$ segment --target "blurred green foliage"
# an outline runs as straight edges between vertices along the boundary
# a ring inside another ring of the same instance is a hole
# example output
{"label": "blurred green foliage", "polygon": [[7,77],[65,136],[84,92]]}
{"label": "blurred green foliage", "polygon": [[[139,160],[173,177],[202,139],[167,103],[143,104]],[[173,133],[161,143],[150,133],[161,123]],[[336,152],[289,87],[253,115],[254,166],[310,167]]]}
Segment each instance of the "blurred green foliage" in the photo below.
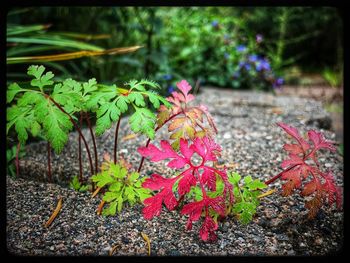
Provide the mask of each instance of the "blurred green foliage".
{"label": "blurred green foliage", "polygon": [[[269,89],[283,84],[282,76],[289,73],[290,66],[304,70],[322,73],[325,68],[332,68],[341,75],[343,61],[343,40],[342,13],[339,9],[328,7],[107,7],[29,7],[27,8],[13,8],[8,14],[8,24],[26,25],[51,24],[51,30],[69,35],[69,32],[77,32],[84,36],[94,34],[100,35],[109,34],[108,38],[83,39],[93,45],[107,49],[115,47],[125,47],[139,45],[144,47],[136,52],[119,56],[103,56],[84,58],[56,63],[56,74],[61,73],[63,78],[71,77],[83,81],[93,76],[107,84],[113,83],[120,84],[134,78],[150,78],[164,86],[164,93],[169,93],[179,79],[186,79],[193,85],[198,80],[203,84],[238,88]],[[23,71],[23,65],[8,65],[8,76],[16,77],[13,73]],[[47,64],[48,70],[54,70]]]}

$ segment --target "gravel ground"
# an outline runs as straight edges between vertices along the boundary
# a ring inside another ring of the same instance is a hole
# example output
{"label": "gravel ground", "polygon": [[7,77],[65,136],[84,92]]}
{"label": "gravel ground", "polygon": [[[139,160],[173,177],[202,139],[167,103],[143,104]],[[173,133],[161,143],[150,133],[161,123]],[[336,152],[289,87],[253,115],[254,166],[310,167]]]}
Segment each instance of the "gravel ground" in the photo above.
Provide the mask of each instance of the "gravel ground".
{"label": "gravel ground", "polygon": [[[108,255],[110,250],[115,247],[114,255],[147,255],[147,246],[140,233],[145,232],[151,240],[151,254],[160,256],[203,255],[327,255],[336,253],[343,248],[343,213],[326,208],[320,211],[314,220],[308,220],[302,198],[297,194],[287,198],[280,195],[280,181],[271,184],[271,188],[277,188],[279,192],[263,199],[256,216],[248,226],[240,225],[232,216],[219,223],[217,243],[203,243],[198,236],[200,224],[195,223],[191,231],[185,231],[186,217],[180,215],[178,211],[169,212],[164,210],[162,214],[150,221],[144,219],[140,211],[143,205],[126,206],[119,216],[105,218],[96,214],[99,198],[90,199],[90,193],[79,193],[67,188],[67,180],[78,174],[77,141],[78,134],[72,133],[68,144],[60,156],[52,155],[52,170],[55,184],[46,184],[46,144],[41,142],[28,145],[26,149],[26,156],[20,163],[21,178],[14,180],[7,176],[7,247],[9,252],[18,255]],[[203,88],[196,101],[207,105],[217,125],[218,133],[216,140],[224,148],[219,162],[233,165],[241,175],[266,180],[281,171],[280,164],[287,154],[281,150],[284,143],[288,141],[287,137],[275,123],[282,121],[299,128],[304,132],[312,128],[322,131],[328,140],[335,140],[335,134],[330,131],[331,121],[328,115],[320,103],[313,100],[295,97],[277,96],[261,93],[224,90],[220,91],[210,88]],[[126,119],[122,119],[119,146],[119,152],[137,168],[141,156],[136,152],[137,147],[145,144],[146,138],[141,136],[128,140],[122,138],[130,133]],[[338,185],[343,185],[343,157],[337,153],[323,153],[319,161],[326,168],[332,168]],[[112,153],[114,139],[114,127],[96,140],[100,157],[106,152]],[[143,176],[156,172],[163,174],[173,174],[172,170],[165,167],[163,162],[153,163],[146,161],[142,171]],[[61,212],[49,228],[42,227],[56,206],[59,197],[64,198]],[[83,154],[85,177],[90,175],[85,149]],[[166,138],[166,129],[160,129],[157,139]],[[87,140],[91,143],[88,131],[84,130]]]}

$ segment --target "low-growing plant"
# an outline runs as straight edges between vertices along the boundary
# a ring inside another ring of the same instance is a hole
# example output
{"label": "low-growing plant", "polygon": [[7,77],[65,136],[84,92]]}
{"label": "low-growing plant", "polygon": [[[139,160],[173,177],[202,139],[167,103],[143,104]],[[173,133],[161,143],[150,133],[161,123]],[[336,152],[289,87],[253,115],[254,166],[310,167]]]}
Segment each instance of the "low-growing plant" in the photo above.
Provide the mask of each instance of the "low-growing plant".
{"label": "low-growing plant", "polygon": [[111,162],[108,156],[102,166],[102,172],[95,175],[91,178],[93,182],[96,182],[99,188],[108,187],[108,190],[104,193],[102,206],[103,206],[105,202],[108,203],[108,207],[103,209],[102,214],[105,215],[114,215],[122,210],[123,204],[126,200],[132,206],[137,202],[142,202],[146,198],[150,197],[150,191],[140,186],[145,178],[140,178],[140,174],[134,171],[132,172],[130,171],[131,165],[122,160],[118,163]]}
{"label": "low-growing plant", "polygon": [[282,186],[283,191],[282,196],[288,196],[299,189],[302,196],[311,197],[306,201],[305,206],[309,211],[309,218],[315,217],[319,209],[328,201],[328,205],[330,206],[334,203],[336,203],[337,208],[340,209],[342,204],[341,188],[335,185],[334,178],[332,171],[329,170],[325,172],[322,171],[318,159],[318,152],[323,149],[335,152],[336,149],[331,142],[327,141],[321,133],[314,130],[309,130],[307,134],[308,136],[308,141],[301,136],[296,128],[283,123],[278,123],[279,126],[294,139],[296,143],[290,144],[285,144],[283,147],[289,154],[288,158],[282,162],[281,166],[284,170],[276,176],[267,181],[266,184],[269,184],[279,178],[286,181]]}
{"label": "low-growing plant", "polygon": [[[169,106],[170,104],[153,89],[159,88],[156,83],[146,80],[139,81],[135,80],[126,83],[129,89],[121,88],[114,85],[109,86],[100,84],[94,79],[81,83],[72,79],[67,79],[63,81],[54,81],[54,75],[51,71],[44,73],[46,67],[33,65],[28,68],[28,75],[34,77],[30,83],[30,87],[23,88],[16,83],[11,84],[7,91],[7,103],[11,105],[7,110],[7,135],[14,126],[19,142],[18,148],[26,143],[29,133],[34,137],[40,135],[48,141],[48,177],[51,181],[51,167],[50,162],[51,146],[58,155],[63,149],[68,139],[68,133],[75,128],[79,134],[79,163],[80,169],[79,182],[83,182],[82,173],[80,140],[82,139],[86,148],[90,165],[91,175],[98,173],[97,150],[94,133],[89,119],[92,113],[96,113],[96,135],[102,135],[106,129],[111,128],[112,123],[118,121],[115,135],[114,162],[116,163],[118,132],[121,115],[129,110],[130,105],[133,109],[133,113],[129,119],[132,130],[136,133],[142,133],[150,138],[154,138],[156,117],[151,108],[147,106],[145,99],[146,96],[156,110],[162,104]],[[84,117],[88,124],[94,146],[95,164],[94,168],[88,144],[81,131]],[[80,122],[78,123],[75,115],[80,115]],[[146,86],[150,87],[154,90],[147,90]]]}
{"label": "low-growing plant", "polygon": [[79,192],[85,192],[91,190],[91,185],[85,184],[80,183],[78,176],[74,176],[71,181],[69,185],[69,187]]}

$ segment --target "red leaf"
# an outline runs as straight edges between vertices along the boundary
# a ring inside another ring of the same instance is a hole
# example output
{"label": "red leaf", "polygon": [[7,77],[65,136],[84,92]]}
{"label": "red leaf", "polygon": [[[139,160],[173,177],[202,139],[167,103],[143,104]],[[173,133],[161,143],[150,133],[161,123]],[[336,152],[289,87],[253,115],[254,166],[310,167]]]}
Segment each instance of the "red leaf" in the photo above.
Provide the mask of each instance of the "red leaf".
{"label": "red leaf", "polygon": [[292,154],[297,154],[295,155],[299,154],[304,153],[303,149],[298,145],[296,144],[285,144],[283,147],[284,149]]}
{"label": "red leaf", "polygon": [[201,177],[201,181],[203,185],[207,185],[210,191],[216,191],[216,177],[215,172],[209,169],[204,169],[204,170]]}
{"label": "red leaf", "polygon": [[304,152],[306,152],[310,147],[310,146],[300,135],[297,129],[284,123],[281,122],[276,124],[278,125],[282,128],[290,135],[295,138],[301,147]]}
{"label": "red leaf", "polygon": [[161,147],[163,151],[159,149],[155,146],[152,144],[150,144],[146,147],[140,147],[138,148],[138,152],[144,157],[148,157],[152,160],[151,161],[155,162],[171,158],[175,159],[168,163],[168,166],[172,168],[182,168],[186,165],[187,161],[176,153],[172,148],[168,141],[162,140],[161,143]]}
{"label": "red leaf", "polygon": [[298,169],[294,169],[284,172],[282,176],[281,175],[281,179],[293,181],[294,187],[295,188],[299,188],[301,185],[301,170],[297,168]]}
{"label": "red leaf", "polygon": [[324,179],[325,179],[325,183],[323,184],[322,185],[322,189],[326,192],[328,193],[328,204],[331,205],[335,202],[337,203],[337,206],[338,210],[341,206],[342,204],[341,200],[342,201],[340,190],[340,188],[335,185],[334,182],[334,177],[331,171],[329,171],[325,174],[322,174]]}
{"label": "red leaf", "polygon": [[308,196],[312,194],[316,191],[317,187],[316,182],[317,181],[314,180],[310,181],[311,182],[305,184],[303,191],[300,193],[304,196]]}
{"label": "red leaf", "polygon": [[309,138],[312,142],[314,146],[314,149],[310,156],[314,161],[317,165],[318,163],[316,154],[316,150],[317,151],[321,149],[327,149],[333,152],[337,150],[336,149],[333,145],[333,144],[325,140],[322,134],[313,130],[311,130],[308,132],[308,136]]}
{"label": "red leaf", "polygon": [[[206,212],[210,208],[217,212],[220,215],[224,215],[225,211],[224,203],[224,199],[221,197],[211,198],[207,196],[203,196],[205,197],[200,201],[190,203],[185,205],[180,213],[183,215],[187,214],[189,217],[187,224],[187,230],[191,229],[192,225],[192,222],[199,220],[204,207]],[[213,231],[217,229],[217,224],[213,221],[211,217],[206,216],[200,234],[201,238],[205,241],[207,240],[211,240],[215,235]],[[207,220],[214,222],[213,224]]]}
{"label": "red leaf", "polygon": [[179,195],[183,195],[189,192],[191,187],[191,186],[195,186],[197,181],[193,174],[193,168],[192,170],[191,168],[183,172],[182,177],[179,181],[178,187],[178,191]]}
{"label": "red leaf", "polygon": [[143,201],[145,205],[143,209],[143,214],[146,219],[151,219],[155,216],[159,216],[161,212],[162,208],[162,203],[164,203],[169,210],[173,210],[177,205],[178,203],[172,190],[174,182],[178,179],[176,178],[167,179],[157,174],[153,174],[151,178],[147,178],[141,187],[152,189],[150,190],[158,190],[163,189],[154,196],[148,198]]}
{"label": "red leaf", "polygon": [[180,139],[180,150],[183,156],[188,160],[190,160],[194,152],[193,148],[192,148],[188,146],[188,142],[186,140],[182,139]]}
{"label": "red leaf", "polygon": [[200,237],[205,241],[209,240],[210,241],[215,241],[217,237],[215,233],[213,232],[218,229],[218,225],[210,216],[206,216],[202,226],[200,230]]}
{"label": "red leaf", "polygon": [[315,150],[318,150],[324,148],[324,149],[328,149],[331,151],[335,152],[336,150],[336,149],[331,142],[325,140],[325,139],[322,134],[322,133],[314,131],[315,130],[310,130],[308,133],[308,135],[309,139],[313,142]]}
{"label": "red leaf", "polygon": [[293,154],[289,154],[289,159],[284,160],[281,165],[282,168],[286,168],[291,166],[304,164],[304,163],[303,159],[298,156],[299,155]]}

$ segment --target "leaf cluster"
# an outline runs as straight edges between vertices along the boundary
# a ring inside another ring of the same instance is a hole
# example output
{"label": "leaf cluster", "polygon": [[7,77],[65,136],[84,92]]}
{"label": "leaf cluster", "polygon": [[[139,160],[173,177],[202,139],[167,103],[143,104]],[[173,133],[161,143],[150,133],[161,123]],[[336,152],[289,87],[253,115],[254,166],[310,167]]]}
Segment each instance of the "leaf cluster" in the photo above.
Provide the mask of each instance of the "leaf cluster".
{"label": "leaf cluster", "polygon": [[157,118],[157,124],[159,128],[169,121],[168,128],[172,142],[172,147],[177,150],[179,149],[179,145],[180,139],[192,140],[196,138],[203,138],[204,136],[211,137],[218,132],[217,130],[212,117],[204,105],[194,106],[190,106],[189,103],[195,99],[194,95],[190,94],[189,93],[192,88],[187,81],[183,80],[176,84],[180,92],[174,91],[167,99],[171,104],[172,108],[167,108],[164,106],[160,106]]}
{"label": "leaf cluster", "polygon": [[232,208],[232,213],[237,216],[239,221],[243,224],[248,224],[252,220],[257,208],[260,203],[258,197],[261,192],[260,191],[268,186],[262,182],[258,179],[253,180],[251,176],[247,176],[243,178],[243,183],[244,184],[240,185],[241,176],[235,172],[229,173],[229,180],[234,186],[233,190],[235,197],[235,202]]}
{"label": "leaf cluster", "polygon": [[[162,103],[165,107],[169,107],[170,103],[157,93],[154,89],[160,88],[157,83],[144,79],[139,81],[133,80],[125,84],[129,89],[119,88],[115,85],[110,86],[100,85],[99,89],[93,92],[87,103],[88,108],[96,112],[97,121],[96,122],[96,134],[100,135],[110,128],[113,122],[118,121],[121,115],[129,111],[133,112],[129,119],[129,123],[132,131],[144,134],[153,140],[155,133],[154,128],[156,120],[156,115],[151,111],[145,98],[152,104],[155,109],[159,108]],[[147,91],[146,87],[150,87],[151,89]]]}
{"label": "leaf cluster", "polygon": [[121,163],[115,164],[112,162],[105,161],[102,166],[103,168],[101,172],[91,177],[92,181],[96,183],[98,187],[102,188],[104,187],[108,188],[104,194],[103,199],[108,205],[102,212],[103,215],[114,215],[122,210],[123,203],[127,201],[131,206],[137,202],[141,202],[146,198],[150,197],[150,192],[148,189],[142,188],[141,183],[142,185],[143,180],[137,172],[129,172],[127,168]]}

